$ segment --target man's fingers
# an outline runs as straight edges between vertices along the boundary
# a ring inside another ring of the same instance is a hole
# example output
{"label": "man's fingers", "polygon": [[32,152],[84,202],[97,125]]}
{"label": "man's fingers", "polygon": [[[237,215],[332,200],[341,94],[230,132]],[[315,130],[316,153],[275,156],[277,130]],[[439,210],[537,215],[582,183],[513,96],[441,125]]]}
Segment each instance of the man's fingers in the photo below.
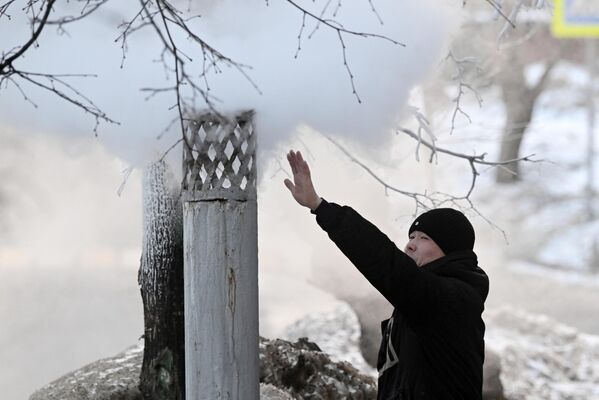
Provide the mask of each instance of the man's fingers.
{"label": "man's fingers", "polygon": [[293,193],[294,187],[295,186],[289,179],[285,179],[284,182],[285,186]]}
{"label": "man's fingers", "polygon": [[288,154],[287,153],[287,158],[290,166],[294,175],[295,174],[298,172],[297,160],[293,150],[290,150]]}
{"label": "man's fingers", "polygon": [[304,160],[302,155],[300,151],[296,151],[290,150],[287,156],[291,168],[294,175],[300,172],[305,173],[309,175],[310,171],[308,163]]}

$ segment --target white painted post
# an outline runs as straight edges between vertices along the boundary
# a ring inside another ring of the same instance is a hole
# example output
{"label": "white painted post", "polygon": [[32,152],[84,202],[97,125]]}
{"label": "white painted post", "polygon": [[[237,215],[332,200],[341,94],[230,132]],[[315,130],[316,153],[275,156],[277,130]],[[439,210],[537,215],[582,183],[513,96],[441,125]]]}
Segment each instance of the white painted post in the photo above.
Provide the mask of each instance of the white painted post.
{"label": "white painted post", "polygon": [[259,400],[257,240],[256,164],[255,156],[256,138],[252,122],[253,112],[247,112],[229,120],[209,113],[194,117],[188,126],[184,145],[183,174],[184,262],[185,346],[186,400]]}

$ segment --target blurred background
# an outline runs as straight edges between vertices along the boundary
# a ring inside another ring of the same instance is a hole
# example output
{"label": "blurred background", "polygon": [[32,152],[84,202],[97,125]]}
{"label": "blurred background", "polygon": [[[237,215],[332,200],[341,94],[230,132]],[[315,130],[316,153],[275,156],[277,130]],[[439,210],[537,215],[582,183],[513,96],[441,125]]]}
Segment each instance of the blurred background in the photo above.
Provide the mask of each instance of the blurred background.
{"label": "blurred background", "polygon": [[[283,337],[286,327],[306,315],[334,310],[342,300],[383,317],[390,310],[377,299],[377,294],[318,228],[312,215],[293,201],[282,182],[289,174],[284,156],[289,148],[301,150],[310,164],[318,193],[330,201],[351,205],[403,248],[411,221],[423,208],[397,189],[416,194],[428,206],[444,203],[462,209],[474,224],[477,235],[475,250],[492,283],[487,309],[506,306],[548,316],[583,333],[599,335],[599,236],[595,110],[597,83],[595,39],[557,39],[551,32],[553,4],[541,1],[504,1],[499,11],[487,3],[381,2],[359,5],[343,1],[340,10],[324,9],[326,1],[309,5],[345,21],[345,27],[387,35],[405,44],[405,48],[379,39],[346,36],[347,54],[343,53],[335,34],[327,36],[325,27],[303,26],[302,14],[284,2],[276,5],[249,1],[241,11],[233,2],[203,2],[194,5],[204,18],[198,28],[231,57],[253,66],[253,78],[260,92],[229,70],[214,75],[211,88],[223,109],[256,108],[260,139],[258,204],[259,222],[260,334],[267,337]],[[135,16],[135,7],[109,3],[76,24],[47,28],[34,51],[14,65],[25,71],[98,74],[94,77],[73,78],[69,81],[120,124],[101,122],[96,130],[94,117],[23,79],[4,80],[0,88],[0,388],[6,399],[25,399],[39,387],[90,362],[113,355],[138,341],[143,332],[143,310],[137,281],[142,237],[142,170],[147,163],[163,156],[178,138],[173,96],[149,96],[139,88],[172,85],[173,75],[158,61],[162,44],[147,30],[130,39],[125,59],[117,39],[121,23]],[[6,51],[28,39],[28,17],[15,5],[10,18],[0,17],[1,48]],[[166,155],[175,174],[180,174],[180,146]],[[56,6],[56,15],[80,13],[80,6],[73,3]],[[471,164],[466,156],[483,155],[488,164]],[[314,37],[303,36],[298,54],[298,32],[316,30]],[[498,167],[493,161],[530,158]],[[436,146],[434,152],[407,131]],[[240,21],[235,26],[225,23],[232,15]],[[186,9],[187,1],[173,3]],[[344,56],[354,76],[350,79]]]}

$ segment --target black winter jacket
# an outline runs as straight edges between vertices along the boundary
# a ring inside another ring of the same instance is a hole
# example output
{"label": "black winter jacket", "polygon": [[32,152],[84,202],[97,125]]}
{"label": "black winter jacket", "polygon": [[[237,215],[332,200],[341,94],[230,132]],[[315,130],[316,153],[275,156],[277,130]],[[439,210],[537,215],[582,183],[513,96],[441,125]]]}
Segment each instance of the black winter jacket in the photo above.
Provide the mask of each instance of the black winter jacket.
{"label": "black winter jacket", "polygon": [[383,337],[378,360],[379,377],[378,400],[422,400],[427,399],[454,400],[480,400],[482,396],[482,370],[484,358],[484,337],[485,327],[481,317],[489,286],[487,275],[477,265],[477,256],[471,250],[454,252],[421,267],[403,252],[384,234],[350,207],[344,207],[324,201],[314,212],[318,223],[338,247],[370,282],[395,308],[392,317],[381,324]]}

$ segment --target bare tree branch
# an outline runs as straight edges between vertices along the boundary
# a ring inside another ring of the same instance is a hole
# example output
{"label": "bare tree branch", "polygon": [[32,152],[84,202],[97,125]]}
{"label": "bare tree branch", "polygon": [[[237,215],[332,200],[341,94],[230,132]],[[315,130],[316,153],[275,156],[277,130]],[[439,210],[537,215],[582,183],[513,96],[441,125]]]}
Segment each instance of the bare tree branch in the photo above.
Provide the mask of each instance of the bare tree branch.
{"label": "bare tree branch", "polygon": [[[298,49],[295,56],[297,56],[301,48],[301,38],[305,25],[305,20],[307,16],[316,21],[317,24],[310,36],[316,31],[321,24],[335,31],[336,31],[342,51],[342,55],[344,66],[348,74],[353,94],[358,102],[361,103],[361,100],[355,86],[354,76],[350,68],[347,58],[347,49],[343,37],[344,34],[356,36],[364,38],[375,38],[388,41],[395,45],[404,47],[406,45],[385,35],[355,31],[344,28],[341,24],[333,20],[323,18],[323,16],[330,3],[330,1],[325,4],[320,16],[317,15],[309,11],[305,8],[299,5],[293,0],[285,0],[291,5],[297,9],[302,13],[302,23],[298,37]],[[371,1],[369,1],[373,11],[377,15],[382,25],[382,22]]]}
{"label": "bare tree branch", "polygon": [[494,9],[506,22],[508,24],[514,28],[516,27],[515,23],[506,15],[503,12],[500,5],[494,0],[485,0],[487,3],[491,5]]}
{"label": "bare tree branch", "polygon": [[409,129],[403,128],[399,128],[398,131],[404,133],[423,144],[426,147],[430,149],[433,153],[437,153],[437,152],[446,154],[456,158],[461,158],[467,160],[472,170],[472,181],[469,189],[464,197],[459,197],[456,199],[469,199],[475,187],[477,177],[480,175],[476,168],[476,164],[504,168],[505,166],[518,161],[537,162],[541,162],[544,160],[538,160],[531,158],[535,156],[535,154],[533,154],[515,159],[500,161],[485,161],[486,153],[478,155],[468,155],[444,149],[425,141],[418,135]]}
{"label": "bare tree branch", "polygon": [[[96,77],[92,74],[62,74],[40,73],[28,71],[15,67],[15,62],[22,58],[27,51],[37,42],[43,30],[49,23],[49,18],[56,0],[30,0],[23,10],[32,14],[31,23],[32,33],[30,38],[21,46],[17,46],[14,50],[3,56],[0,60],[0,87],[4,84],[12,83],[28,102],[37,108],[37,104],[27,95],[17,79],[27,82],[42,89],[50,92],[87,113],[91,114],[95,119],[95,125],[93,130],[96,135],[100,121],[115,124],[119,123],[112,119],[91,100],[69,83],[65,79],[80,77]],[[0,16],[5,14],[12,1],[9,1],[0,6]],[[34,10],[37,3],[41,3],[39,14]]]}
{"label": "bare tree branch", "polygon": [[[90,114],[94,117],[96,122],[93,130],[96,136],[98,127],[101,120],[113,124],[119,125],[120,123],[112,119],[104,112],[91,100],[84,95],[63,79],[60,78],[66,76],[71,77],[75,76],[88,77],[93,75],[60,75],[44,74],[20,71],[14,71],[14,75],[18,76],[22,79],[32,84],[55,94],[59,97],[77,107],[85,112]],[[72,94],[68,94],[69,90]]]}
{"label": "bare tree branch", "polygon": [[455,74],[453,79],[458,81],[458,93],[453,100],[455,104],[451,120],[450,135],[455,131],[455,122],[458,114],[461,114],[471,122],[470,116],[463,109],[461,105],[462,97],[465,93],[465,89],[469,90],[475,97],[480,107],[482,106],[482,98],[476,89],[469,83],[465,82],[464,71],[467,65],[479,63],[476,59],[472,57],[456,58],[451,50],[447,55],[446,60],[449,59],[453,61],[455,65]]}
{"label": "bare tree branch", "polygon": [[58,25],[62,28],[63,25],[79,21],[87,17],[101,8],[105,4],[110,0],[95,0],[93,5],[90,7],[88,7],[93,0],[87,0],[81,10],[80,14],[76,16],[69,16],[65,17],[55,20],[48,20],[46,25]]}
{"label": "bare tree branch", "polygon": [[[47,0],[46,5],[43,16],[38,24],[36,28],[34,28],[33,33],[30,39],[13,54],[4,59],[0,60],[0,75],[8,75],[7,70],[12,67],[12,63],[24,54],[37,40],[45,26],[48,19],[49,15],[56,0]],[[10,5],[10,2],[7,4]]]}
{"label": "bare tree branch", "polygon": [[[486,221],[489,225],[501,232],[507,243],[507,236],[504,230],[503,230],[482,214],[474,204],[470,198],[472,191],[471,189],[465,196],[457,196],[441,192],[423,193],[405,191],[391,185],[381,178],[375,173],[366,164],[359,160],[340,144],[330,136],[322,135],[334,145],[353,162],[360,166],[363,169],[373,178],[382,185],[386,193],[392,191],[413,199],[415,206],[414,215],[419,214],[421,210],[424,211],[433,208],[448,206],[456,207],[465,211],[471,210]],[[473,172],[473,181],[478,174],[474,166],[474,162],[470,162]]]}
{"label": "bare tree branch", "polygon": [[10,0],[0,5],[0,17],[1,19],[4,15],[5,16],[9,19],[11,19],[11,16],[7,13],[8,9],[16,0]]}

